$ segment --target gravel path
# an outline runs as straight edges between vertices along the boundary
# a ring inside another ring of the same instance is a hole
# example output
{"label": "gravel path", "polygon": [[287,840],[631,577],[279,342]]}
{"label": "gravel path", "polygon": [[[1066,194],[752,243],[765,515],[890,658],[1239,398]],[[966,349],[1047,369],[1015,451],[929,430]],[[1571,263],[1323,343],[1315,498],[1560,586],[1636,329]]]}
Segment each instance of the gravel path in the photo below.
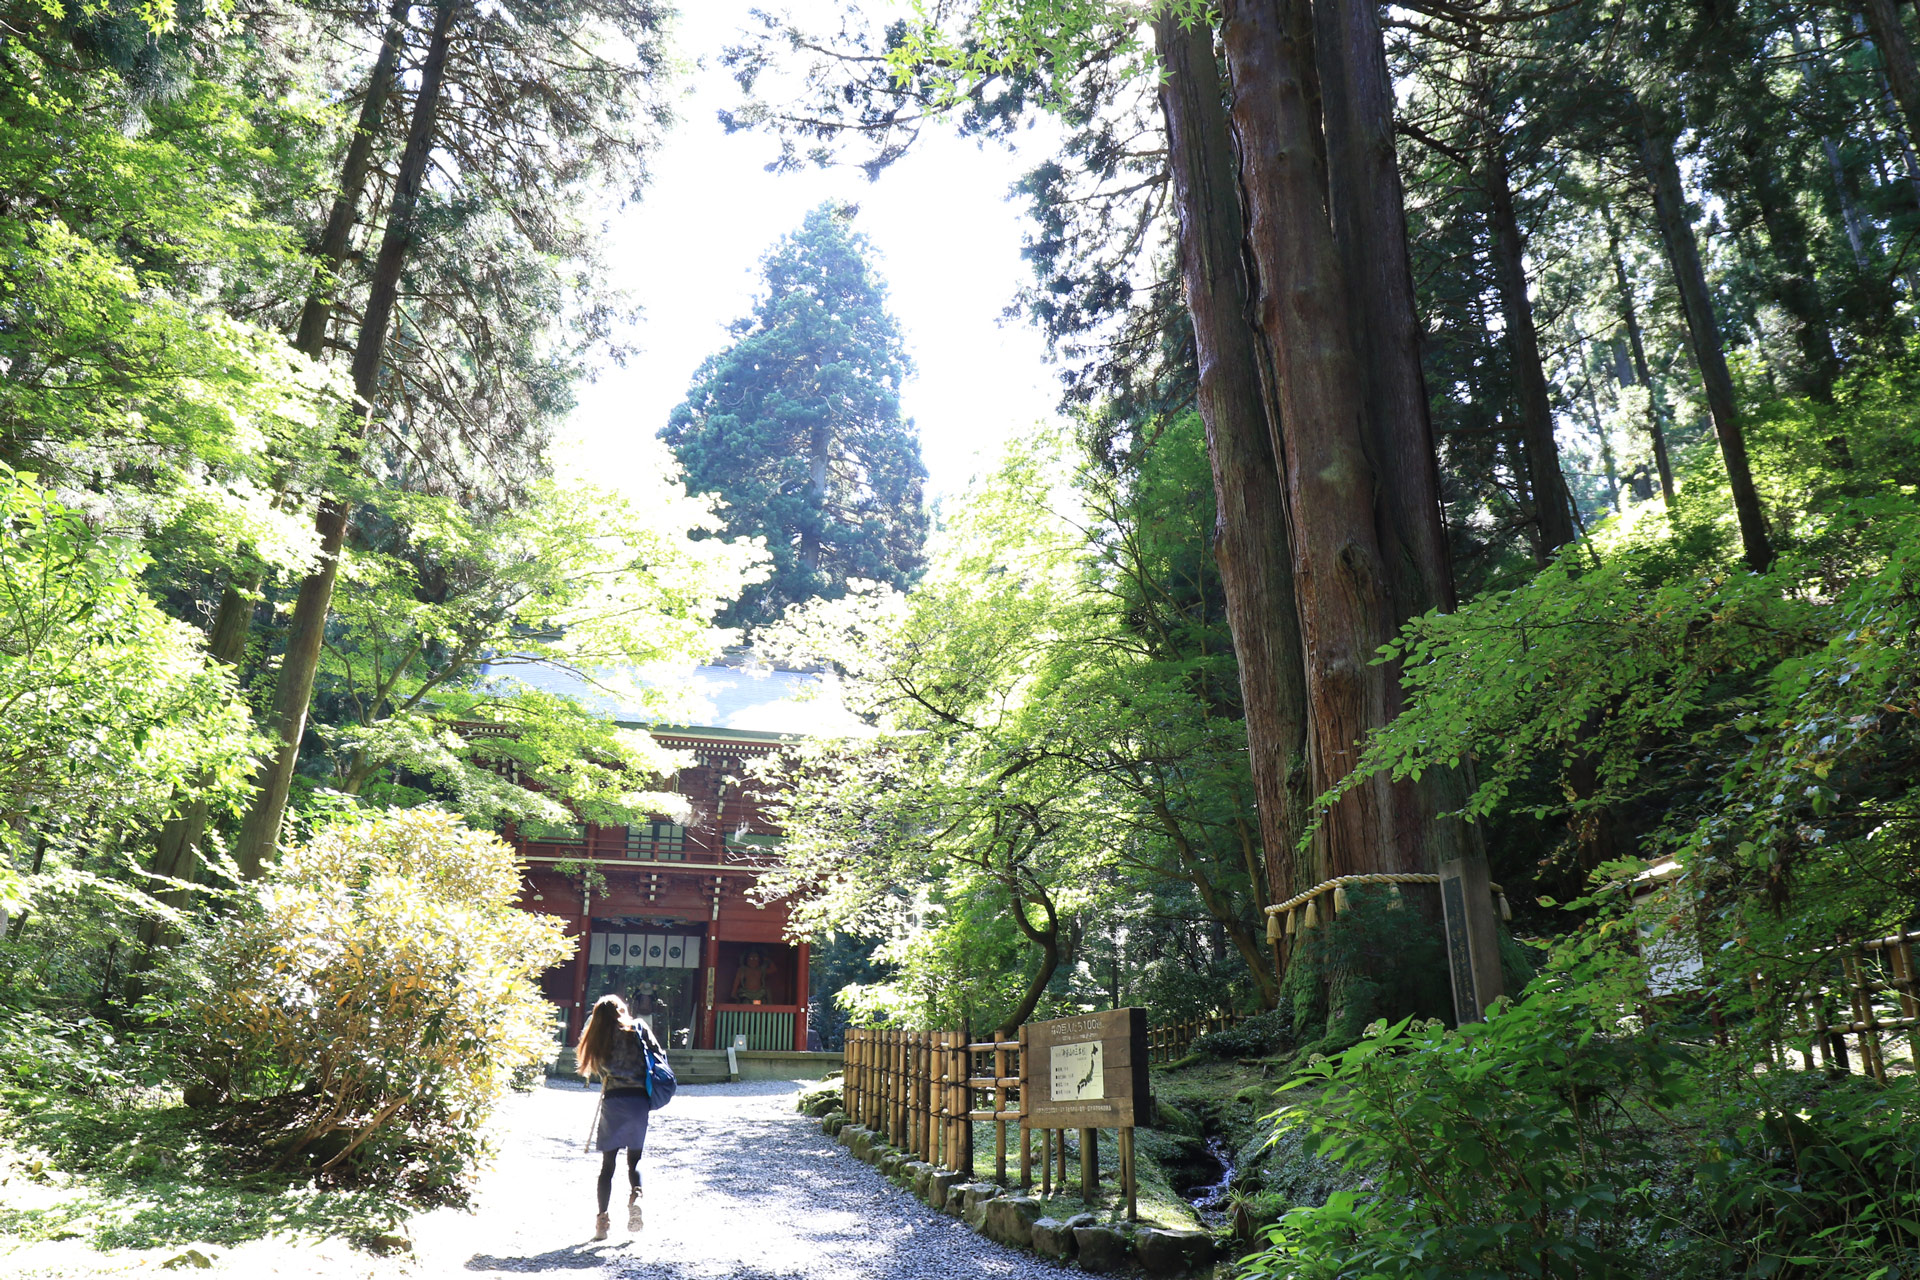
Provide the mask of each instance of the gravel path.
{"label": "gravel path", "polygon": [[592,1175],[598,1158],[579,1154],[591,1113],[591,1094],[555,1086],[541,1091],[520,1111],[516,1160],[509,1160],[484,1184],[476,1218],[436,1215],[420,1223],[413,1234],[422,1266],[457,1264],[464,1274],[481,1276],[600,1269],[605,1276],[660,1277],[664,1280],[877,1280],[890,1277],[1004,1277],[1010,1280],[1062,1274],[1036,1257],[986,1241],[955,1220],[935,1213],[853,1158],[792,1109],[795,1086],[785,1082],[686,1087],[656,1119],[643,1168],[647,1227],[630,1239],[623,1226],[624,1179],[616,1177],[615,1234],[603,1244],[582,1243],[591,1233]]}
{"label": "gravel path", "polygon": [[[624,1173],[616,1175],[613,1236],[598,1245],[590,1241],[598,1157],[581,1151],[596,1101],[590,1089],[556,1082],[510,1101],[498,1119],[501,1157],[481,1179],[472,1210],[437,1210],[411,1221],[412,1255],[378,1258],[335,1241],[258,1240],[238,1247],[204,1247],[212,1268],[184,1267],[178,1274],[344,1278],[477,1277],[541,1274],[657,1280],[909,1280],[1056,1277],[1067,1273],[1033,1256],[986,1240],[955,1220],[934,1212],[853,1158],[793,1108],[796,1084],[780,1082],[685,1087],[654,1120],[644,1165],[646,1228],[634,1237],[624,1231]],[[151,1274],[181,1249],[97,1253],[72,1240],[9,1251],[0,1240],[0,1271],[27,1278]]]}

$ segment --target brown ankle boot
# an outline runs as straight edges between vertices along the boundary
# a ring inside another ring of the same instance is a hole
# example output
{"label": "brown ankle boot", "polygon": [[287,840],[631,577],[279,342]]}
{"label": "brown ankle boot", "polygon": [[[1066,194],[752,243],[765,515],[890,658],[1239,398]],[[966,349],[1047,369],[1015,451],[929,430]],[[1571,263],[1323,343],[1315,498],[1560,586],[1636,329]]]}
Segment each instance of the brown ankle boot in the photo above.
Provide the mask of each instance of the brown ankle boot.
{"label": "brown ankle boot", "polygon": [[602,1241],[608,1238],[610,1231],[610,1215],[606,1213],[598,1213],[595,1220],[595,1232],[592,1238],[595,1241]]}
{"label": "brown ankle boot", "polygon": [[641,1201],[641,1192],[638,1188],[630,1192],[627,1228],[630,1233],[642,1231],[643,1227],[643,1217]]}

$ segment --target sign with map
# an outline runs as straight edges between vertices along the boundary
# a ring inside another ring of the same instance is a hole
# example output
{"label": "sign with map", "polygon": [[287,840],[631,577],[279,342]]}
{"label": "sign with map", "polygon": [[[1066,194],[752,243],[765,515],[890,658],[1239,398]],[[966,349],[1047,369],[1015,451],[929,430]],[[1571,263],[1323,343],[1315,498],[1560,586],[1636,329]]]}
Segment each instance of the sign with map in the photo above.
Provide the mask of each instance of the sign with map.
{"label": "sign with map", "polygon": [[1054,1045],[1051,1054],[1051,1098],[1056,1101],[1099,1099],[1104,1098],[1103,1059],[1101,1041]]}
{"label": "sign with map", "polygon": [[1026,1127],[1056,1129],[1127,1128],[1150,1121],[1150,1091],[1147,1078],[1146,1013],[1144,1009],[1123,1009],[1029,1024],[1022,1029],[1028,1064],[1020,1122]]}

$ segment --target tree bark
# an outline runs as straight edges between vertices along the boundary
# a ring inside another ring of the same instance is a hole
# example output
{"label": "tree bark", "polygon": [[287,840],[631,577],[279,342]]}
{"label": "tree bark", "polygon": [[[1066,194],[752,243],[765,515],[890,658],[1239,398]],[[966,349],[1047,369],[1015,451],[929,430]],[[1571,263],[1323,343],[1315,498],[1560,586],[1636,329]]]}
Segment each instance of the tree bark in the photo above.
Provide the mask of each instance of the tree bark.
{"label": "tree bark", "polygon": [[[1367,409],[1340,259],[1329,218],[1324,148],[1314,76],[1312,17],[1306,0],[1235,0],[1225,5],[1225,48],[1233,85],[1232,126],[1238,142],[1254,293],[1252,313],[1262,341],[1263,382],[1273,392],[1283,433],[1274,450],[1284,464],[1294,538],[1295,584],[1304,641],[1310,726],[1310,778],[1316,794],[1353,771],[1365,733],[1388,720],[1395,695],[1391,673],[1371,660],[1392,633],[1394,605],[1374,519],[1378,484],[1366,449]],[[1394,838],[1393,797],[1384,779],[1373,777],[1336,801],[1316,833],[1317,874],[1414,869]]]}
{"label": "tree bark", "polygon": [[[1314,0],[1314,60],[1323,110],[1328,210],[1347,292],[1351,339],[1363,376],[1365,450],[1375,473],[1374,528],[1386,578],[1389,638],[1409,618],[1455,607],[1455,592],[1439,484],[1438,460],[1421,360],[1421,337],[1408,247],[1403,188],[1397,164],[1392,88],[1376,0]],[[1482,852],[1478,831],[1460,820],[1440,816],[1463,807],[1471,786],[1467,769],[1437,769],[1392,787],[1396,848],[1382,859],[1381,869],[1431,871],[1445,861]],[[1386,719],[1402,707],[1399,667],[1395,663],[1376,669],[1384,684]]]}
{"label": "tree bark", "polygon": [[1648,427],[1664,504],[1670,512],[1674,501],[1675,485],[1664,432],[1665,411],[1657,388],[1652,380],[1632,288],[1622,257],[1617,231],[1609,224],[1610,251],[1635,373],[1648,395]]}
{"label": "tree bark", "polygon": [[1305,677],[1293,578],[1287,497],[1273,442],[1281,435],[1262,385],[1256,336],[1248,321],[1249,297],[1243,253],[1244,227],[1212,30],[1202,21],[1183,31],[1177,19],[1163,14],[1154,25],[1164,76],[1160,91],[1180,226],[1184,283],[1196,341],[1199,407],[1204,422],[1218,510],[1213,541],[1235,647],[1269,898],[1280,902],[1298,890],[1295,846],[1303,826],[1307,720]]}
{"label": "tree bark", "polygon": [[1663,240],[1683,307],[1692,351],[1701,374],[1710,413],[1728,476],[1746,562],[1756,573],[1768,569],[1773,558],[1765,517],[1752,477],[1717,318],[1708,289],[1674,154],[1674,134],[1643,104],[1639,141],[1644,171]]}
{"label": "tree bark", "polygon": [[1008,889],[1013,909],[1012,914],[1018,928],[1040,952],[1040,963],[1023,992],[1018,1006],[1004,1022],[999,1031],[1007,1038],[1015,1038],[1019,1028],[1033,1013],[1061,963],[1058,917],[1050,900],[1042,893],[1035,895],[1034,900],[1044,913],[1045,927],[1035,926],[1029,921],[1022,889],[1010,885]]}
{"label": "tree bark", "polygon": [[[276,848],[305,724],[340,557],[351,515],[351,505],[344,497],[329,494],[321,503],[314,523],[320,538],[320,564],[302,582],[292,612],[269,719],[274,752],[259,776],[259,791],[245,818],[236,845],[236,860],[247,877],[257,877]],[[354,392],[372,418],[387,337],[398,294],[401,274],[415,241],[417,202],[433,146],[435,119],[443,90],[453,19],[462,6],[460,0],[443,0],[438,7],[380,247],[374,268],[351,367]]]}
{"label": "tree bark", "polygon": [[[1500,293],[1506,341],[1521,412],[1522,434],[1540,538],[1535,551],[1543,561],[1576,539],[1554,432],[1553,412],[1540,354],[1524,262],[1524,246],[1513,205],[1510,174],[1503,140],[1496,122],[1490,116],[1482,122],[1485,188],[1497,286]],[[1482,109],[1491,112],[1492,102],[1483,98]]]}
{"label": "tree bark", "polygon": [[1893,0],[1860,0],[1860,7],[1879,51],[1889,84],[1905,119],[1908,136],[1920,136],[1920,68],[1916,64],[1912,46]]}

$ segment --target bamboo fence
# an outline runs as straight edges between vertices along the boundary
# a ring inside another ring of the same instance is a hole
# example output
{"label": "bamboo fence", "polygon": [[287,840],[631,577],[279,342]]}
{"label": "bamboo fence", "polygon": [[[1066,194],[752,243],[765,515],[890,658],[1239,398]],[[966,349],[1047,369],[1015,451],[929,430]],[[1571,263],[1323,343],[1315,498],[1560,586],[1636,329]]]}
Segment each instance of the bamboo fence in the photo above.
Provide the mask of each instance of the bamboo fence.
{"label": "bamboo fence", "polygon": [[1204,1035],[1231,1027],[1243,1020],[1239,1013],[1225,1012],[1161,1024],[1148,1028],[1149,1063],[1157,1065],[1165,1065],[1183,1058],[1194,1040]]}
{"label": "bamboo fence", "polygon": [[1858,1069],[1885,1084],[1889,1076],[1889,1049],[1897,1059],[1903,1041],[1910,1069],[1920,1069],[1920,978],[1916,974],[1914,952],[1920,945],[1920,931],[1910,931],[1868,941],[1836,945],[1800,956],[1797,976],[1780,977],[1795,965],[1776,966],[1771,982],[1754,975],[1749,980],[1757,1015],[1768,1032],[1776,1062],[1787,1064],[1796,1044],[1808,1071],[1817,1064],[1834,1074]]}

